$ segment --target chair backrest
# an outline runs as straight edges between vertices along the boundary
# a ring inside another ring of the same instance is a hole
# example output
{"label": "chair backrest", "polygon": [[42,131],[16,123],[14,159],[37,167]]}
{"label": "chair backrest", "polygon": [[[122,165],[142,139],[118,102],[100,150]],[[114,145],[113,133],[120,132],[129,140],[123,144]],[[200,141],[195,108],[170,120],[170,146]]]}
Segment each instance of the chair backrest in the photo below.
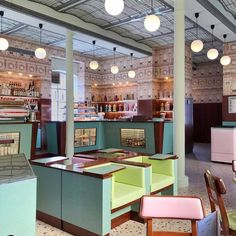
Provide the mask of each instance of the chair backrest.
{"label": "chair backrest", "polygon": [[208,170],[206,170],[204,174],[205,181],[206,183],[207,191],[210,203],[212,213],[213,212],[217,210],[218,207],[220,212],[221,217],[222,227],[224,234],[225,235],[229,235],[229,222],[227,216],[227,214],[222,196],[222,194],[226,194],[226,188],[224,183],[222,179],[216,176],[212,175],[210,171]]}
{"label": "chair backrest", "polygon": [[[148,224],[147,227],[147,236],[151,236],[155,233],[158,233],[152,231],[152,218],[164,218],[177,219],[192,220],[192,232],[196,232],[191,235],[197,235],[197,230],[196,221],[203,219],[205,215],[202,202],[200,198],[196,197],[188,196],[190,197],[184,196],[143,196],[141,200],[139,213],[140,217],[146,220]],[[171,234],[169,231],[167,235]]]}

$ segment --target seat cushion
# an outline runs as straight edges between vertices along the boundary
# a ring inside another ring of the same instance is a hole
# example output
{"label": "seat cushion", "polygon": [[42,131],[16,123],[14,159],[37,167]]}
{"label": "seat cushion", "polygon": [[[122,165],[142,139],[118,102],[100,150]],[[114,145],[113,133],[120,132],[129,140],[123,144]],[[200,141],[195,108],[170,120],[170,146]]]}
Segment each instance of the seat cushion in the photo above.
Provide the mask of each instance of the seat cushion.
{"label": "seat cushion", "polygon": [[111,202],[112,204],[112,209],[119,207],[128,203],[136,200],[142,197],[145,193],[145,188],[143,188],[131,185],[115,182],[114,181],[113,186],[114,190]]}
{"label": "seat cushion", "polygon": [[236,230],[236,211],[228,211],[227,213],[229,224],[229,228],[233,230]]}
{"label": "seat cushion", "polygon": [[165,175],[153,173],[152,172],[151,188],[151,192],[157,191],[168,186],[172,184],[174,184],[174,177],[172,176]]}

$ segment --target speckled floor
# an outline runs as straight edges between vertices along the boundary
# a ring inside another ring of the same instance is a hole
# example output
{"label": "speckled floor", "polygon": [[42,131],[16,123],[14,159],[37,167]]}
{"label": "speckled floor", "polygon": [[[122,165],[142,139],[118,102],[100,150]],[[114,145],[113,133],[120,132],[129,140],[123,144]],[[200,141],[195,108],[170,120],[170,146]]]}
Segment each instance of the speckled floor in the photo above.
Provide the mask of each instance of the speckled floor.
{"label": "speckled floor", "polygon": [[[221,177],[224,181],[227,189],[227,193],[225,196],[225,204],[228,209],[236,209],[236,185],[232,183],[233,174],[231,165],[218,163],[214,163],[210,162],[210,145],[206,144],[195,144],[194,149],[194,154],[188,154],[186,157],[186,174],[189,178],[189,187],[181,189],[180,188],[179,195],[192,195],[199,196],[202,198],[206,212],[209,213],[209,204],[204,181],[203,174],[205,169],[209,169],[216,175]],[[117,227],[111,231],[111,236],[136,236],[138,235],[145,236],[145,225],[133,221],[129,221]],[[158,221],[156,220],[154,223],[154,228],[162,229],[173,231],[177,231],[181,230],[188,231],[190,230],[189,222],[164,220]],[[69,236],[70,234],[63,232],[40,221],[37,221],[37,236]]]}

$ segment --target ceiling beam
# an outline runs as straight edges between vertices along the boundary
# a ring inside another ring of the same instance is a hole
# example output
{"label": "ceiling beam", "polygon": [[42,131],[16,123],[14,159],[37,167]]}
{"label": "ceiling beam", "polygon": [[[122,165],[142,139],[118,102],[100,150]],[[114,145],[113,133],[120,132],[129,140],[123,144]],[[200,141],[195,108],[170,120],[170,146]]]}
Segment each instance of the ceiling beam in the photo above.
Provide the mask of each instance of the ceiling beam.
{"label": "ceiling beam", "polygon": [[76,6],[83,4],[84,2],[88,2],[90,0],[71,0],[67,2],[68,3],[63,4],[55,9],[58,11],[61,12],[66,11]]}
{"label": "ceiling beam", "polygon": [[50,46],[48,45],[55,45],[62,42],[66,41],[66,38],[62,38],[55,40],[46,44],[46,45]]}
{"label": "ceiling beam", "polygon": [[162,14],[170,12],[174,12],[173,11],[172,9],[168,9],[164,8],[165,9],[155,9],[152,11],[150,11],[150,10],[138,15],[133,16],[128,18],[129,19],[122,20],[116,23],[112,24],[109,25],[104,27],[104,29],[108,30],[109,29],[126,24],[138,21],[144,18],[149,14],[161,15]]}
{"label": "ceiling beam", "polygon": [[145,55],[152,55],[152,48],[142,43],[139,43],[132,39],[127,37],[122,36],[117,33],[112,31],[106,30],[99,26],[94,24],[88,23],[73,15],[59,12],[45,5],[38,3],[26,0],[1,0],[1,5],[11,9],[18,12],[32,16],[57,25],[65,28],[72,31],[84,34],[104,40],[127,49],[134,50],[134,52],[138,52]]}
{"label": "ceiling beam", "polygon": [[20,23],[16,25],[10,29],[3,32],[3,34],[8,35],[14,33],[27,27],[28,26],[22,23]]}
{"label": "ceiling beam", "polygon": [[207,0],[197,0],[198,4],[199,3],[213,15],[220,21],[229,29],[234,33],[236,34],[236,25],[231,22],[224,14],[211,3]]}

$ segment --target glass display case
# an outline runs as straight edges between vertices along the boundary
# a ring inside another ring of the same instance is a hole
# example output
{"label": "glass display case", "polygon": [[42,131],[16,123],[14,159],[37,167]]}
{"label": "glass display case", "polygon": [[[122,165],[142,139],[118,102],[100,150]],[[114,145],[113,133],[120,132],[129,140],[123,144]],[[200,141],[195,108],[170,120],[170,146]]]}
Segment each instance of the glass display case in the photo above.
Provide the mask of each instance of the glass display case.
{"label": "glass display case", "polygon": [[11,154],[19,154],[20,140],[20,132],[8,133],[7,133],[3,132],[5,133],[0,133],[0,156],[10,155]]}
{"label": "glass display case", "polygon": [[120,132],[121,132],[121,146],[130,147],[139,147],[144,148],[146,145],[145,137],[145,133],[144,129],[124,129],[122,128]]}
{"label": "glass display case", "polygon": [[74,147],[91,146],[97,145],[96,144],[96,128],[88,128],[82,129],[78,128],[80,129],[75,129],[75,136]]}

